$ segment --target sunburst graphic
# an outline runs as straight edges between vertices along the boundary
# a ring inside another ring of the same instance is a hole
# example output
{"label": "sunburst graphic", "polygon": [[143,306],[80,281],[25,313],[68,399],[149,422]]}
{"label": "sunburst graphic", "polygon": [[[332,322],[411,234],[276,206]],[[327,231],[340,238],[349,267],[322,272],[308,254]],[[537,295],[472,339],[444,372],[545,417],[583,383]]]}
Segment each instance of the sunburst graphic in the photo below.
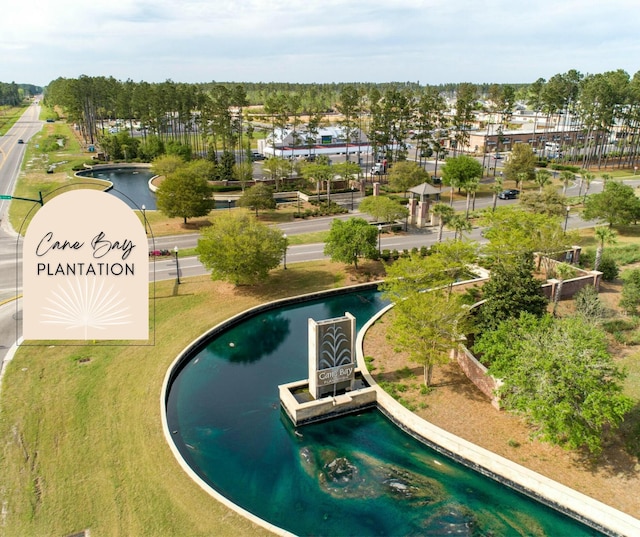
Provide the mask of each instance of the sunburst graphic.
{"label": "sunburst graphic", "polygon": [[104,280],[97,283],[96,279],[77,278],[68,280],[65,285],[61,284],[51,292],[52,296],[46,299],[53,307],[43,306],[41,316],[43,323],[63,325],[68,330],[84,328],[84,339],[88,339],[89,329],[104,330],[111,326],[131,324],[132,322],[128,306],[123,304],[126,300],[113,285],[106,289]]}

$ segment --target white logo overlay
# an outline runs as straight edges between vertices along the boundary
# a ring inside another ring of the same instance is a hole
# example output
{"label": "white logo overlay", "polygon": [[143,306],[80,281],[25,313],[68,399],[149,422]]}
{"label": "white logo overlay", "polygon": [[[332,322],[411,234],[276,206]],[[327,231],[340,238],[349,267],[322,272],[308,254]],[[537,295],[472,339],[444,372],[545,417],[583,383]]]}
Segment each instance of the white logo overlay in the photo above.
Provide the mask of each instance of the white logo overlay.
{"label": "white logo overlay", "polygon": [[32,220],[24,239],[23,260],[24,317],[23,332],[25,340],[81,340],[148,339],[149,310],[148,301],[149,266],[147,240],[144,228],[133,211],[123,202],[110,194],[93,190],[76,190],[59,195],[45,204]]}

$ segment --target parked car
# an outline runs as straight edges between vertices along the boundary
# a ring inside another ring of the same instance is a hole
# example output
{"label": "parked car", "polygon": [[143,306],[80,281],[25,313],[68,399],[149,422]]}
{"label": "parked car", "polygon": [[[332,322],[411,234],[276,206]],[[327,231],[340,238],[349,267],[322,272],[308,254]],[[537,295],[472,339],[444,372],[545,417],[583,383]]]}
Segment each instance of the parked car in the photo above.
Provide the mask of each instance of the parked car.
{"label": "parked car", "polygon": [[498,194],[498,198],[506,200],[507,199],[516,199],[519,195],[520,191],[516,189],[508,189],[502,191]]}
{"label": "parked car", "polygon": [[254,151],[253,153],[252,151],[251,157],[252,161],[258,161],[265,160],[265,156],[260,153],[256,151]]}

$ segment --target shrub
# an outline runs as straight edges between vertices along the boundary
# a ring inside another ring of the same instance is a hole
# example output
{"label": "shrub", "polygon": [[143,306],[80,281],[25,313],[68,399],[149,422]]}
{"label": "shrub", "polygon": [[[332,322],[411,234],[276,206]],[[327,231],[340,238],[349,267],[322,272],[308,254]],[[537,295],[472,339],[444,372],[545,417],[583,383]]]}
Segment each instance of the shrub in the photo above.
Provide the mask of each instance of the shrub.
{"label": "shrub", "polygon": [[599,321],[606,315],[606,309],[601,300],[597,291],[594,286],[589,285],[577,292],[574,298],[575,302],[576,312],[590,320]]}
{"label": "shrub", "polygon": [[590,269],[592,268],[595,260],[595,249],[585,249],[580,253],[579,264],[580,268]]}
{"label": "shrub", "polygon": [[634,269],[625,273],[623,277],[623,284],[621,298],[619,304],[622,309],[629,314],[636,314],[638,306],[640,305],[640,269]]}
{"label": "shrub", "polygon": [[614,259],[605,253],[602,258],[599,269],[603,273],[602,277],[604,281],[613,281],[618,277],[619,273],[619,269]]}

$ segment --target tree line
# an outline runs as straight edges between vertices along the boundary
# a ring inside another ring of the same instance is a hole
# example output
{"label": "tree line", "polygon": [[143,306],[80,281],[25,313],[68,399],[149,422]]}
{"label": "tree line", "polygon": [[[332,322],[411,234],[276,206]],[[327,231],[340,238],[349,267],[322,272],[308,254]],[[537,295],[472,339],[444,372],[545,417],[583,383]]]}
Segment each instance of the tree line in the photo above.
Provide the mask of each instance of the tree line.
{"label": "tree line", "polygon": [[43,89],[40,87],[29,84],[17,84],[14,82],[8,83],[0,82],[0,105],[13,106],[19,106],[24,100],[27,97],[33,96],[42,93]]}
{"label": "tree line", "polygon": [[[391,162],[406,160],[408,152],[407,140],[413,135],[421,155],[444,158],[449,150],[455,155],[468,146],[471,128],[495,128],[500,136],[511,126],[517,103],[523,102],[536,113],[535,118],[545,118],[544,126],[534,125],[534,132],[544,133],[552,122],[557,126],[554,132],[564,160],[576,162],[584,167],[605,165],[612,157],[621,165],[636,165],[640,135],[640,71],[632,77],[623,70],[584,75],[574,69],[546,80],[541,78],[530,84],[493,84],[421,85],[417,83],[359,84],[212,83],[204,84],[177,83],[170,80],[160,83],[121,81],[111,77],[58,78],[47,85],[44,102],[52,107],[59,107],[82,131],[91,144],[107,136],[109,121],[124,120],[128,129],[141,125],[143,141],[149,135],[188,146],[193,153],[204,156],[207,151],[228,151],[249,149],[256,129],[274,129],[287,127],[293,130],[294,140],[302,145],[315,139],[318,129],[329,121],[328,114],[337,113],[337,121],[345,130],[347,139],[354,140],[357,129],[366,133],[377,155]],[[567,132],[580,131],[579,141],[573,140],[569,148]],[[476,114],[482,110],[486,118],[479,122]]]}

